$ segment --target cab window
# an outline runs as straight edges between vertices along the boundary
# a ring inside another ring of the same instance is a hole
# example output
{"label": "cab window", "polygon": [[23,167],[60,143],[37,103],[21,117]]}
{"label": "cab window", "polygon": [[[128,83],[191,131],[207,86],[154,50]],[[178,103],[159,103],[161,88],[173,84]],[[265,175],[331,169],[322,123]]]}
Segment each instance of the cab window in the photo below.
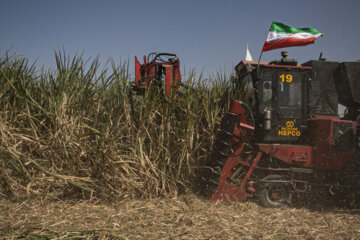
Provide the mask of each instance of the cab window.
{"label": "cab window", "polygon": [[280,72],[278,75],[278,104],[279,110],[284,118],[296,118],[301,117],[302,90],[301,74],[297,72]]}

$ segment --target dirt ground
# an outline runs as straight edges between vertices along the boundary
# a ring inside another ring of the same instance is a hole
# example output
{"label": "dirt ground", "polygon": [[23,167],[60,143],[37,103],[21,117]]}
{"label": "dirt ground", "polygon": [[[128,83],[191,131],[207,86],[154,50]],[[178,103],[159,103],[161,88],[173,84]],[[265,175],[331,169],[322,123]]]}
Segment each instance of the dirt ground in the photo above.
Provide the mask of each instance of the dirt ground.
{"label": "dirt ground", "polygon": [[278,209],[266,209],[253,202],[238,202],[234,203],[222,202],[210,202],[192,195],[185,195],[171,199],[161,198],[146,200],[130,200],[113,203],[92,203],[88,201],[73,202],[75,201],[26,200],[22,202],[13,202],[4,199],[0,200],[0,239],[137,239],[291,239],[360,239],[360,209],[322,209],[314,210],[307,207],[289,207]]}

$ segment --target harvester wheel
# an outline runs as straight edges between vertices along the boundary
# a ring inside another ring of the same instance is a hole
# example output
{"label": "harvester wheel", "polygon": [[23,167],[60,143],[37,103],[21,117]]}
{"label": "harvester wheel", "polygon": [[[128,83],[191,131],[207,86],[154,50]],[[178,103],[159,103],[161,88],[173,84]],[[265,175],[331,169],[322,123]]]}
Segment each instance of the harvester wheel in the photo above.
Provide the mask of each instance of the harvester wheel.
{"label": "harvester wheel", "polygon": [[259,192],[259,200],[261,205],[268,208],[278,208],[285,205],[285,204],[290,203],[292,194],[291,189],[289,183],[285,182],[282,182],[283,180],[281,176],[277,175],[269,175],[262,179],[260,183]]}

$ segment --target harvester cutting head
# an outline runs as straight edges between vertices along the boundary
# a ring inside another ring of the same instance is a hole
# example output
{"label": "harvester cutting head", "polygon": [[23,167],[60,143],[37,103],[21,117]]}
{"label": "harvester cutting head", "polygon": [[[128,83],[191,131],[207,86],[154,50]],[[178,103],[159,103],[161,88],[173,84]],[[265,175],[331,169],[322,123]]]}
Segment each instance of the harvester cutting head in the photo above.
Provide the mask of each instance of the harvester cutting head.
{"label": "harvester cutting head", "polygon": [[145,63],[141,64],[135,56],[135,90],[140,93],[142,93],[146,90],[154,86],[164,88],[165,94],[168,95],[170,94],[172,89],[176,91],[178,90],[181,82],[180,65],[179,59],[176,54],[166,53],[159,53],[153,52],[146,56],[143,57]]}

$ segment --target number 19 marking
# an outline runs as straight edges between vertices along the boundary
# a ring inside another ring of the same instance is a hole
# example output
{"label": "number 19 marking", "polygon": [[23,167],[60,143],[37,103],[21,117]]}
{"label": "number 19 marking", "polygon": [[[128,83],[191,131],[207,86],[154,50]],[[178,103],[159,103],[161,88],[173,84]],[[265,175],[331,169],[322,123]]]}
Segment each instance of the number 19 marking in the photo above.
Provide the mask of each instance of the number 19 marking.
{"label": "number 19 marking", "polygon": [[292,82],[293,78],[294,77],[290,74],[285,74],[287,75],[283,74],[281,75],[280,76],[281,82],[285,82],[285,81],[289,83]]}

